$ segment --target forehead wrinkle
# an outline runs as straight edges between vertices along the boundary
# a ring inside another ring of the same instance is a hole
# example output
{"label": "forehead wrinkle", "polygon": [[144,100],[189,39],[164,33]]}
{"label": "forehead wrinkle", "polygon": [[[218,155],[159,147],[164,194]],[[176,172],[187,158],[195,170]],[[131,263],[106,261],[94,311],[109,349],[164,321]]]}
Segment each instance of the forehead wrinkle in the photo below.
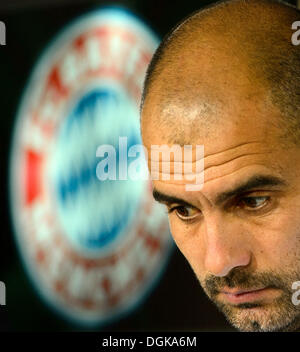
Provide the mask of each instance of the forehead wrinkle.
{"label": "forehead wrinkle", "polygon": [[[187,164],[188,165],[193,165],[200,161],[196,160],[191,162],[168,161],[163,161],[151,163],[151,171],[154,171],[158,173],[156,174],[163,175],[176,175],[183,174],[178,172],[174,172],[175,169],[178,170],[180,165],[180,169],[183,171]],[[191,172],[184,172],[185,175],[191,175],[189,174],[197,175],[201,174],[201,173],[218,166],[223,166],[227,164],[240,158],[249,156],[266,154],[262,152],[258,153],[252,152],[254,153],[249,153],[240,155],[219,164],[209,165],[211,166],[206,167],[199,173],[194,173],[192,167],[190,171]],[[168,173],[160,171],[166,169],[166,165],[169,168]],[[205,164],[205,157],[204,159],[204,166]]]}
{"label": "forehead wrinkle", "polygon": [[[238,172],[240,172],[250,166],[255,166],[262,167],[266,170],[265,173],[270,175],[270,169],[266,167],[264,163],[254,163],[250,165],[246,165],[238,169],[219,176],[208,179],[205,176],[203,187],[208,183],[211,182],[215,181],[223,177],[226,177]],[[165,180],[160,179],[158,180],[154,180],[155,182],[159,182],[168,185],[174,185],[180,187],[178,188],[183,188],[187,184],[193,184],[193,181],[187,182],[184,180],[177,181]],[[187,192],[187,193],[194,194],[201,193],[201,191],[195,191],[191,192]],[[278,177],[282,177],[280,173],[275,170],[277,178]],[[262,175],[263,171],[257,171],[257,173],[261,173]]]}
{"label": "forehead wrinkle", "polygon": [[[182,145],[178,143],[173,142],[173,143],[162,144],[157,146],[166,145],[171,149],[174,147],[179,147],[181,151],[179,161],[174,158],[174,154],[173,152],[165,158],[163,157],[165,156],[163,152],[159,152],[159,161],[161,162],[168,161],[181,162],[183,154],[181,149],[186,146],[192,146],[192,163],[202,159],[202,158],[197,159],[196,153],[195,146],[203,146],[200,144],[188,144]],[[251,144],[260,144],[264,147],[263,152],[268,153],[275,150],[266,149],[264,143],[259,141],[252,141],[250,142],[241,143],[233,147],[227,148],[219,152],[211,153],[204,155],[204,160],[212,160],[216,157],[222,156],[222,154],[230,152],[232,154],[231,156],[232,160],[235,156],[238,156],[238,153],[236,151],[237,148],[243,148]],[[156,146],[156,144],[154,144],[147,148],[151,150],[149,154],[151,157],[155,155],[154,152],[157,152],[156,149],[152,150],[153,146]],[[156,158],[151,158],[151,161],[159,162]],[[186,163],[190,163],[190,161],[185,161]],[[205,151],[205,145],[203,145],[204,149]]]}
{"label": "forehead wrinkle", "polygon": [[264,143],[260,141],[249,141],[251,142],[246,142],[238,144],[232,147],[227,148],[219,152],[211,153],[210,153],[205,156],[209,157],[222,154],[223,153],[230,151],[232,151],[240,147],[243,147],[247,145],[254,144],[260,144],[264,145]]}
{"label": "forehead wrinkle", "polygon": [[230,146],[220,151],[214,152],[206,153],[205,157],[212,160],[221,156],[222,158],[223,154],[226,154],[231,155],[231,157],[233,157],[239,155],[239,153],[243,153],[248,151],[250,149],[249,148],[253,150],[261,150],[267,152],[271,151],[268,149],[270,148],[266,148],[266,140],[262,141],[256,140],[258,141],[252,141],[240,143],[234,146]]}
{"label": "forehead wrinkle", "polygon": [[[223,166],[229,163],[237,160],[244,157],[249,157],[255,155],[265,155],[265,152],[254,152],[252,153],[248,153],[242,154],[238,156],[232,158],[223,162],[211,165],[207,167],[204,167],[204,172],[205,172],[210,169],[218,167]],[[204,164],[205,166],[205,162],[204,160]]]}
{"label": "forehead wrinkle", "polygon": [[[185,178],[185,176],[194,175],[195,177],[204,173],[204,178],[206,178],[207,173],[212,174],[216,173],[220,175],[224,174],[224,170],[233,169],[232,173],[245,166],[250,166],[255,160],[256,164],[263,156],[267,157],[272,151],[268,149],[256,151],[248,152],[244,152],[243,147],[252,143],[244,143],[239,146],[239,151],[238,147],[234,147],[220,153],[214,153],[204,157],[203,159],[188,161],[181,159],[174,159],[174,155],[172,153],[172,158],[168,159],[163,158],[156,160],[151,160],[151,167],[150,165],[151,174],[155,174],[156,179],[162,179],[166,176],[165,180],[170,179],[172,175],[174,178],[179,176]],[[222,154],[230,152],[225,160]],[[198,163],[202,160],[203,164],[200,164],[198,170]],[[222,160],[220,160],[222,156]]]}
{"label": "forehead wrinkle", "polygon": [[272,166],[266,167],[265,161],[264,163],[263,161],[261,162],[256,161],[254,162],[249,164],[248,162],[245,166],[240,165],[235,169],[229,172],[225,173],[220,172],[215,176],[209,177],[214,174],[216,174],[215,170],[212,170],[216,167],[211,167],[210,170],[207,176],[207,172],[204,173],[204,185],[209,182],[214,181],[223,177],[226,177],[235,173],[239,172],[244,169],[251,167],[255,167],[256,166],[260,167],[264,167],[264,169],[268,169],[269,174],[271,169],[274,169],[275,173],[277,171],[276,169],[271,167]]}

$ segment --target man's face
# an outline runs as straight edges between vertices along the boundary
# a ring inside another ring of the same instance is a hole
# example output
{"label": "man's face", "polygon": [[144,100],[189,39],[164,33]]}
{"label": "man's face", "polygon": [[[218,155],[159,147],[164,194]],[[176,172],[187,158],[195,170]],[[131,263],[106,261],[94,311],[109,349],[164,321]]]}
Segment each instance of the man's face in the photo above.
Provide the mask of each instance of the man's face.
{"label": "man's face", "polygon": [[[295,146],[284,147],[279,137],[280,132],[271,121],[278,118],[278,111],[274,109],[253,107],[253,102],[244,100],[224,109],[208,134],[203,124],[203,133],[189,134],[184,138],[192,145],[204,145],[204,185],[200,191],[187,191],[183,183],[172,180],[154,180],[153,185],[155,198],[167,206],[171,233],[177,245],[190,264],[205,292],[234,326],[245,331],[265,331],[294,330],[300,327],[300,307],[292,304],[292,284],[300,279],[300,148]],[[167,127],[166,124],[156,125],[154,115],[159,109],[152,108],[150,100],[143,112],[143,141],[150,154],[151,145],[173,144],[166,138],[174,126],[180,129],[182,107],[175,105],[171,108],[174,124]],[[195,115],[196,103],[193,109]]]}

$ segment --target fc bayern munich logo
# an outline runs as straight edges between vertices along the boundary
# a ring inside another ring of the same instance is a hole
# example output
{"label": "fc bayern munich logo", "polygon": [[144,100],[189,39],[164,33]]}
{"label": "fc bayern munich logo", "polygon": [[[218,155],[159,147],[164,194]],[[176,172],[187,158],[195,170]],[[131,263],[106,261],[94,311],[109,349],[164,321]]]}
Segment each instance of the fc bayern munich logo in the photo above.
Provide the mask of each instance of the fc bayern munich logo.
{"label": "fc bayern munich logo", "polygon": [[[165,212],[152,200],[150,180],[133,179],[102,180],[97,177],[96,169],[102,159],[95,153],[99,145],[114,146],[117,169],[128,167],[127,152],[133,145],[142,144],[139,129],[139,104],[143,81],[147,66],[158,43],[157,38],[134,16],[123,10],[106,8],[83,16],[70,25],[52,44],[41,58],[32,75],[22,100],[17,117],[11,157],[11,199],[13,220],[18,247],[30,277],[42,298],[65,317],[80,323],[105,324],[134,309],[146,296],[158,279],[166,263],[172,244]],[[120,150],[120,137],[126,141],[125,152]]]}

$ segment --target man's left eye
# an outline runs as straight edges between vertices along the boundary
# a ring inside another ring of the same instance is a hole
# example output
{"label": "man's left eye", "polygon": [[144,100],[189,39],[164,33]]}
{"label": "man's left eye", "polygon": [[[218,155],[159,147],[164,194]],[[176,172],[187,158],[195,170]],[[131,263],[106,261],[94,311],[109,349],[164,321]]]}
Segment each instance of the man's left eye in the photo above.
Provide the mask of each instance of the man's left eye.
{"label": "man's left eye", "polygon": [[254,210],[259,209],[265,206],[268,202],[270,198],[271,197],[265,196],[259,196],[257,197],[245,197],[240,199],[239,204],[240,207],[247,208],[251,210],[253,209]]}

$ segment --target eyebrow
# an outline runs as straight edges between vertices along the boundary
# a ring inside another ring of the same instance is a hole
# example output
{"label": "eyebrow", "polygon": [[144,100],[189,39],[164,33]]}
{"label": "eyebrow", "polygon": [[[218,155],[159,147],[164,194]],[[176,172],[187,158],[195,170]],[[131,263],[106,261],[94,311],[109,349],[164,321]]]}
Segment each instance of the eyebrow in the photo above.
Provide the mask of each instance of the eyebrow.
{"label": "eyebrow", "polygon": [[161,203],[174,204],[174,203],[183,205],[188,206],[193,206],[193,205],[184,200],[177,197],[168,195],[161,192],[155,189],[153,191],[153,196],[155,200]]}
{"label": "eyebrow", "polygon": [[[215,203],[218,204],[222,203],[231,198],[235,197],[259,187],[266,187],[287,186],[287,183],[282,179],[276,176],[262,175],[254,175],[246,181],[242,183],[233,189],[223,192],[217,195]],[[175,203],[187,206],[193,206],[192,204],[180,198],[173,196],[168,195],[161,192],[154,188],[153,192],[153,196],[156,201],[163,203],[171,204]]]}

